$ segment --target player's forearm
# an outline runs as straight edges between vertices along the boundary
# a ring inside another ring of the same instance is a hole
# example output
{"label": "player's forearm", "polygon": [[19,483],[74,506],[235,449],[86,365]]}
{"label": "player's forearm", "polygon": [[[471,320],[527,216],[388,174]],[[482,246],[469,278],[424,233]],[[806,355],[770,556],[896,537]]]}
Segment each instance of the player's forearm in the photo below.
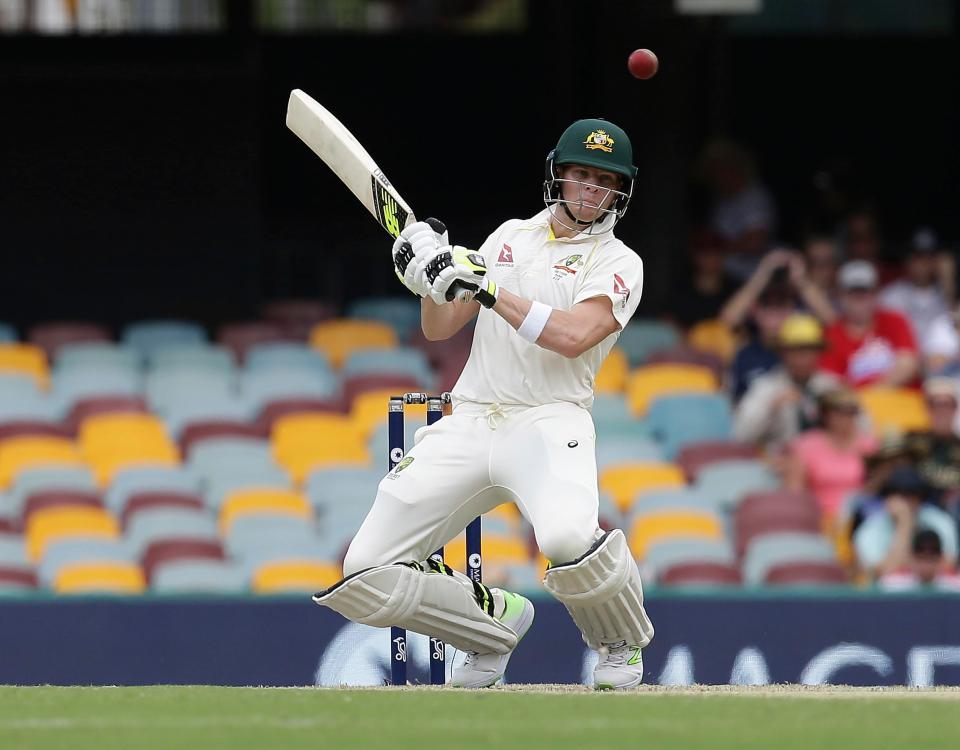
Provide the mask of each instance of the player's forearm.
{"label": "player's forearm", "polygon": [[[604,338],[610,332],[598,330],[598,326],[582,320],[572,312],[554,308],[535,343],[541,347],[569,358],[575,358]],[[497,303],[492,309],[516,330],[520,328],[533,306],[532,301],[500,288]]]}
{"label": "player's forearm", "polygon": [[448,339],[460,330],[479,310],[479,304],[472,301],[464,303],[457,301],[442,305],[438,305],[428,297],[423,297],[421,301],[421,327],[425,337],[429,340],[436,341]]}

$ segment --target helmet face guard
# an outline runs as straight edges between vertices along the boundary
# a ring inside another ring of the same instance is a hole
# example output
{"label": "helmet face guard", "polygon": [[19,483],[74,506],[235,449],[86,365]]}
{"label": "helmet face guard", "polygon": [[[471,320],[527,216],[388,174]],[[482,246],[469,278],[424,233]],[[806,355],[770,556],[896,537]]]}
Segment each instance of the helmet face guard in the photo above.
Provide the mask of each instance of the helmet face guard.
{"label": "helmet face guard", "polygon": [[[562,178],[558,176],[560,164],[556,163],[556,149],[548,153],[543,188],[543,196],[544,202],[555,220],[570,231],[592,235],[610,232],[626,212],[634,187],[634,178],[620,174],[622,190],[606,188],[580,181]],[[580,209],[585,206],[598,209],[597,217],[587,223],[575,218],[572,208]],[[596,205],[591,201],[587,203],[584,199],[584,189],[587,185],[598,189],[602,196]],[[570,200],[563,198],[563,187],[566,183],[578,186],[579,200]],[[615,196],[609,206],[602,208],[611,195]],[[573,160],[563,163],[580,163]]]}

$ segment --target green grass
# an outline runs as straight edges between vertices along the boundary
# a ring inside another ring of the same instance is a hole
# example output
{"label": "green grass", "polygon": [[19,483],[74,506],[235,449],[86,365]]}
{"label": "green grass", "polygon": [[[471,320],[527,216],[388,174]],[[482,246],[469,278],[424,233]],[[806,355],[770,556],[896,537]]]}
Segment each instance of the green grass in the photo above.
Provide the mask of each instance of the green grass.
{"label": "green grass", "polygon": [[879,750],[889,748],[954,748],[960,740],[960,694],[953,692],[719,690],[706,692],[650,689],[631,694],[509,689],[472,692],[423,688],[389,690],[241,689],[200,687],[96,688],[0,688],[0,748],[93,750],[212,749],[276,748],[280,750],[362,748],[376,750],[462,750],[466,748],[518,748],[522,750],[624,748],[684,750],[730,748]]}

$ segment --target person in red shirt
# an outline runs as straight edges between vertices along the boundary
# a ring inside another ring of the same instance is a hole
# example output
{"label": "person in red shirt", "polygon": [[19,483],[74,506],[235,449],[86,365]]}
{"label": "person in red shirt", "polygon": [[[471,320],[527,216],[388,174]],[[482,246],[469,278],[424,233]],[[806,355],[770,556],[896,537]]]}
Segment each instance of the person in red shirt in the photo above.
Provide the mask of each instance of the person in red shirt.
{"label": "person in red shirt", "polygon": [[867,261],[855,260],[842,265],[838,274],[840,317],[825,330],[827,347],[820,361],[820,368],[839,376],[854,387],[872,384],[892,386],[915,385],[919,370],[918,348],[909,323],[900,313],[879,308],[877,295],[878,277],[875,267]]}

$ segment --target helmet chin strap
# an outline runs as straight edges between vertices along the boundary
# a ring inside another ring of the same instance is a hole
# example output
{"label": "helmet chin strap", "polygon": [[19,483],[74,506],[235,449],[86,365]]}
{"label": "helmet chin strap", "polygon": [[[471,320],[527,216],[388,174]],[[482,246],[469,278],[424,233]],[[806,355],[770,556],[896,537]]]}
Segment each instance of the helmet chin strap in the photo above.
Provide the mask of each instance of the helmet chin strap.
{"label": "helmet chin strap", "polygon": [[569,208],[566,202],[562,202],[563,209],[572,222],[578,225],[583,226],[589,226],[593,224],[597,220],[596,218],[590,221],[583,221],[576,218],[569,209]]}

